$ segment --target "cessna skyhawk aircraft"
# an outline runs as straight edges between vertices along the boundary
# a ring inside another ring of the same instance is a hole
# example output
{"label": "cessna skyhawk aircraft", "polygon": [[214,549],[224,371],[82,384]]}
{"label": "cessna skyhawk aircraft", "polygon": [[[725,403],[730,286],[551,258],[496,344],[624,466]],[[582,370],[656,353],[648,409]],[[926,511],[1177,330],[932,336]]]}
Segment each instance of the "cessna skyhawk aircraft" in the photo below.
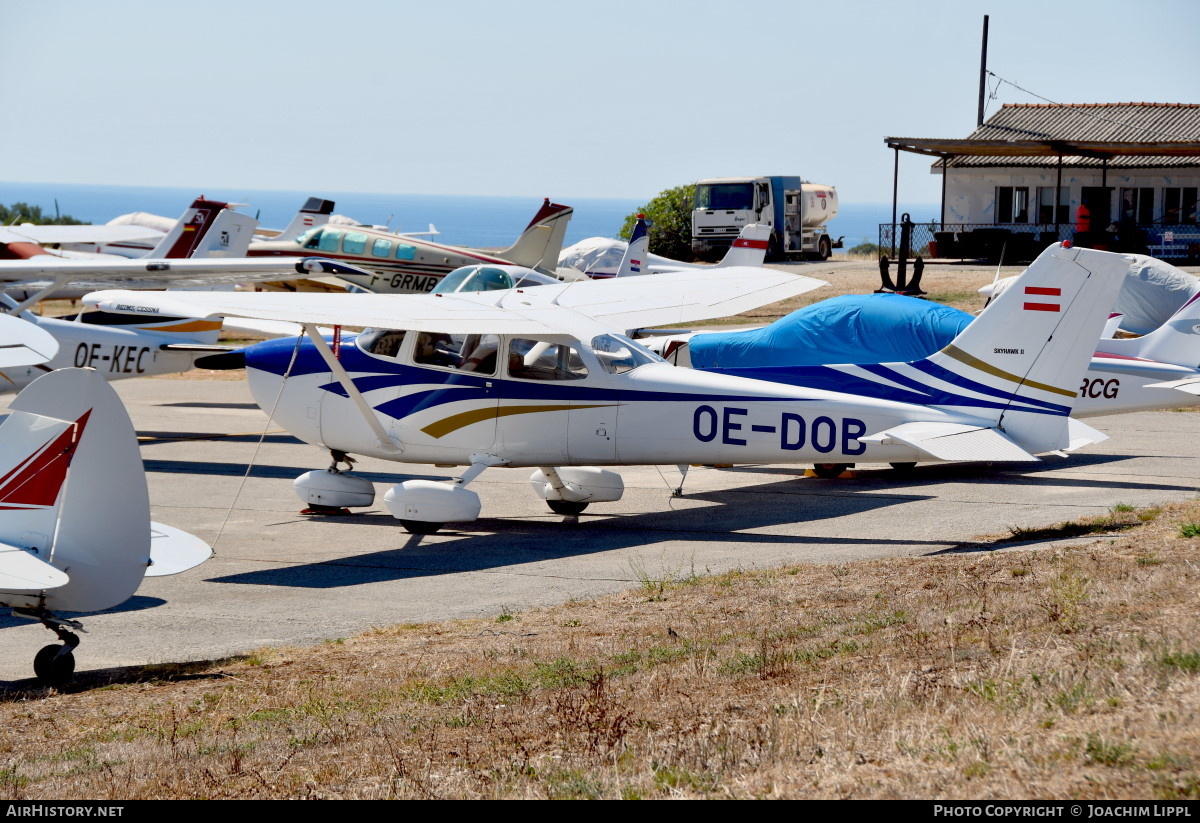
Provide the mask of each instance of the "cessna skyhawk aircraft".
{"label": "cessna skyhawk aircraft", "polygon": [[[177,313],[182,300],[201,312],[303,322],[310,342],[277,340],[246,349],[248,380],[257,402],[295,436],[333,452],[333,468],[304,475],[295,482],[304,501],[324,506],[371,505],[373,484],[336,468],[352,452],[400,462],[469,467],[449,483],[407,479],[388,490],[383,502],[410,532],[425,533],[479,516],[480,499],[466,486],[490,467],[535,467],[532,488],[558,513],[578,513],[592,503],[620,499],[622,479],[602,465],[951,460],[1038,460],[1034,455],[1106,439],[1102,434],[1069,419],[1076,388],[1117,294],[1126,265],[1121,255],[1053,246],[954,342],[924,360],[890,366],[890,380],[926,390],[927,404],[884,400],[675,368],[616,330],[699,320],[736,313],[811,289],[820,282],[773,270],[737,267],[498,291],[427,296],[97,293],[85,299],[103,308]],[[334,355],[326,341],[311,328],[314,323],[372,326]]]}

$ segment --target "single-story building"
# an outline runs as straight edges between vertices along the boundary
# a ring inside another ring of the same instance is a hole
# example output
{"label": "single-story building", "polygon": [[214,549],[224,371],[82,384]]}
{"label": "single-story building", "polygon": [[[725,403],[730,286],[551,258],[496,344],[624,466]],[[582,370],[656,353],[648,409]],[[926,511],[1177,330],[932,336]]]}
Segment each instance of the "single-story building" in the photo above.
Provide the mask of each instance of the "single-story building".
{"label": "single-story building", "polygon": [[943,175],[941,226],[920,226],[929,237],[914,235],[913,248],[924,248],[929,256],[996,258],[1003,247],[1007,260],[1030,259],[1050,242],[1069,238],[1082,245],[1147,253],[1164,258],[1200,258],[1200,226],[1197,211],[1200,188],[1200,104],[1121,103],[1117,104],[1007,104],[964,139],[886,138],[887,145],[897,151],[907,151],[940,157],[930,171]]}

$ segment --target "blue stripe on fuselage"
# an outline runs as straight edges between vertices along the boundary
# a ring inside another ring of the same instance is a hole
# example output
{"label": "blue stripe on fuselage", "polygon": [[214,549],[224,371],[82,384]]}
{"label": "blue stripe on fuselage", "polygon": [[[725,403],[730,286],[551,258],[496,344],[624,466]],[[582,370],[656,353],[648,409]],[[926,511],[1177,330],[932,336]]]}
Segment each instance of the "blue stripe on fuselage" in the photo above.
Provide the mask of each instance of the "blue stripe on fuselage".
{"label": "blue stripe on fuselage", "polygon": [[[362,392],[434,383],[436,387],[385,400],[373,408],[397,420],[442,405],[476,398],[489,394],[499,399],[569,402],[619,405],[629,401],[718,403],[741,402],[809,402],[811,398],[619,389],[581,385],[576,381],[522,381],[409,365],[370,356],[358,349],[351,338],[344,338],[339,361],[349,374],[354,385]],[[295,337],[261,342],[244,349],[247,367],[281,376],[286,373],[291,377],[329,373],[329,368],[310,340],[302,340],[297,353]],[[344,387],[336,380],[318,387],[341,397],[347,397]],[[288,372],[294,353],[295,361]]]}

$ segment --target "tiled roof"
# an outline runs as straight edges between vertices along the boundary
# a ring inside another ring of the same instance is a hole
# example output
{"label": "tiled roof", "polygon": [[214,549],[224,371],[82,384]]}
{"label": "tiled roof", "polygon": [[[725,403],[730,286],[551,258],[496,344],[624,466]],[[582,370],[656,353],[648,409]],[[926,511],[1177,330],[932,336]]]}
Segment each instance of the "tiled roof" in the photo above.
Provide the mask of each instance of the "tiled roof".
{"label": "tiled roof", "polygon": [[[969,135],[968,140],[1050,140],[1144,142],[1200,140],[1200,105],[1171,103],[1105,103],[1101,104],[1006,104]],[[1195,157],[1119,156],[1109,159],[1109,168],[1132,168],[1198,166],[1200,162]],[[948,165],[963,167],[994,166],[1037,166],[1056,165],[1056,159],[1032,157],[995,157],[975,156],[953,158]],[[1063,166],[1099,167],[1103,162],[1098,158],[1064,156]]]}

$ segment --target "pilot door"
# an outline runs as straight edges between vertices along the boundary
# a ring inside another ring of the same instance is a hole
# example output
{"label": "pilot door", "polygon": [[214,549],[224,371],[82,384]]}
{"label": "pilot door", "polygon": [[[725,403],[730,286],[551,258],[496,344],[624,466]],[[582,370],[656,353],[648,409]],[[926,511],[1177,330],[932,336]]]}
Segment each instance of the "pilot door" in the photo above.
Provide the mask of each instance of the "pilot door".
{"label": "pilot door", "polygon": [[430,455],[431,461],[443,456],[449,462],[458,462],[473,452],[492,452],[495,448],[499,397],[497,373],[500,341],[497,335],[468,335],[425,332],[415,334],[409,367],[404,369],[404,382],[397,387],[395,397],[377,408],[388,416],[389,431],[407,447],[414,447]]}

